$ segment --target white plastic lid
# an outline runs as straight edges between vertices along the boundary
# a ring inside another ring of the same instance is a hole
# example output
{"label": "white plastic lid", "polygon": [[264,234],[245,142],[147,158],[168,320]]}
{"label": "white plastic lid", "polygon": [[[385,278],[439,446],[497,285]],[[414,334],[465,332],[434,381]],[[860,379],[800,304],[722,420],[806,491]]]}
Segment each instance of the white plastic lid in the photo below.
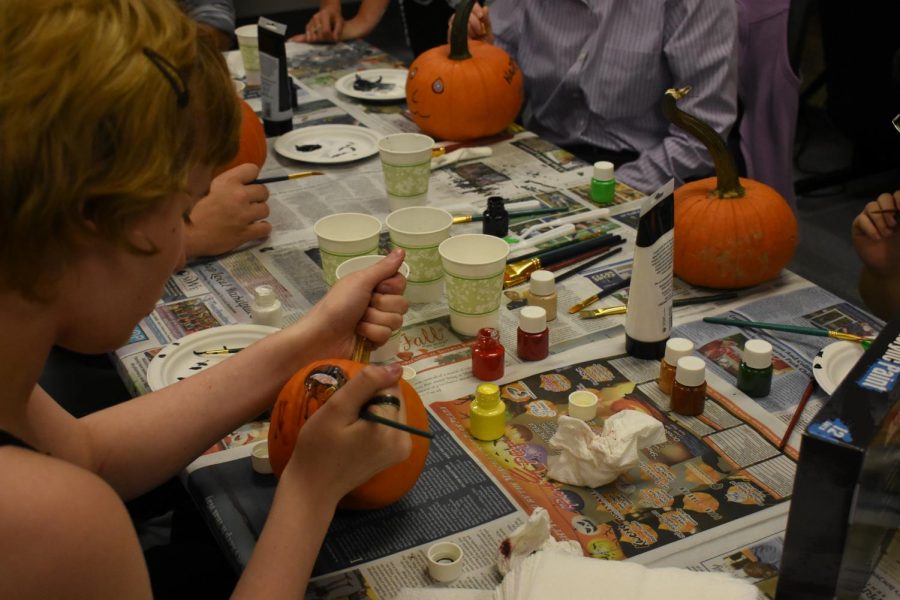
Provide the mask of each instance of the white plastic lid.
{"label": "white plastic lid", "polygon": [[538,306],[527,306],[521,309],[519,316],[519,328],[528,333],[541,333],[547,328],[546,321],[546,310]]}
{"label": "white plastic lid", "polygon": [[665,350],[664,361],[670,365],[677,365],[678,360],[684,356],[689,356],[693,350],[693,342],[685,338],[674,337],[669,339],[666,344]]}
{"label": "white plastic lid", "polygon": [[705,382],[705,364],[703,360],[698,357],[692,356],[684,356],[677,361],[675,378],[676,382],[684,386],[693,387],[700,385]]}
{"label": "white plastic lid", "polygon": [[533,294],[540,296],[552,295],[555,291],[555,274],[547,270],[538,270],[531,273],[530,278],[529,290]]}
{"label": "white plastic lid", "polygon": [[569,416],[585,421],[593,420],[596,416],[598,405],[598,400],[596,395],[586,390],[578,390],[569,394],[568,399],[568,412]]}
{"label": "white plastic lid", "polygon": [[254,471],[261,474],[271,474],[273,471],[269,459],[268,445],[266,441],[263,441],[256,444],[251,451],[251,464]]}
{"label": "white plastic lid", "polygon": [[773,349],[770,343],[766,341],[758,339],[751,339],[746,342],[743,350],[742,357],[744,363],[748,366],[755,369],[764,369],[768,367],[772,364],[772,355]]}
{"label": "white plastic lid", "polygon": [[263,307],[273,306],[278,299],[274,292],[274,289],[269,285],[261,285],[254,288],[254,301],[258,306]]}
{"label": "white plastic lid", "polygon": [[429,547],[426,553],[428,570],[430,576],[435,580],[439,582],[452,582],[461,575],[463,568],[464,553],[460,546],[451,542],[439,542]]}
{"label": "white plastic lid", "polygon": [[607,181],[614,178],[614,167],[613,163],[606,161],[599,161],[593,164],[593,178],[602,181]]}

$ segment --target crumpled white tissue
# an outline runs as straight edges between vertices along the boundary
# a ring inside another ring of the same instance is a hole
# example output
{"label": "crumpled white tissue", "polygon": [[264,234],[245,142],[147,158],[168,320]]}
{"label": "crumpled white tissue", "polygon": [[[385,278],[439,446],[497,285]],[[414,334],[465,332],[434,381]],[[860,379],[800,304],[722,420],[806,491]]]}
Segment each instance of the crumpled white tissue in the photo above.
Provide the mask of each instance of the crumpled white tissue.
{"label": "crumpled white tissue", "polygon": [[497,555],[496,566],[501,575],[505,575],[533,553],[539,550],[555,551],[582,556],[582,551],[580,544],[575,541],[566,541],[560,542],[551,536],[549,514],[544,508],[536,507],[526,522],[515,530],[502,542]]}
{"label": "crumpled white tissue", "polygon": [[550,446],[561,451],[558,455],[549,456],[547,477],[566,484],[595,488],[613,481],[623,472],[639,464],[639,449],[666,442],[665,430],[661,422],[646,413],[636,410],[623,410],[607,418],[600,435],[595,434],[588,424],[578,419],[563,415],[559,417],[557,431],[549,441]]}
{"label": "crumpled white tissue", "polygon": [[635,563],[603,560],[554,552],[541,551],[531,555],[506,576],[495,592],[494,600],[545,600],[549,598],[564,598],[600,600],[698,600],[757,600],[760,596],[757,588],[748,582],[724,574],[692,571],[678,568],[648,568]]}

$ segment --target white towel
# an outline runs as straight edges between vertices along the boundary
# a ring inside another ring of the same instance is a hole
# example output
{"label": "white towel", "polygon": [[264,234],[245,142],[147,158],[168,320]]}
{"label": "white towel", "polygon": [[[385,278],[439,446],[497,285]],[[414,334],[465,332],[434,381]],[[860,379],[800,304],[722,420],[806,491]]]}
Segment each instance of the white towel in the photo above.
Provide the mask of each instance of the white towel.
{"label": "white towel", "polygon": [[559,417],[557,431],[549,441],[550,446],[561,451],[559,455],[549,456],[547,477],[568,484],[595,488],[614,481],[621,473],[639,465],[639,449],[666,442],[665,430],[661,422],[646,413],[635,410],[623,410],[605,419],[601,435],[597,435],[584,421],[564,415]]}

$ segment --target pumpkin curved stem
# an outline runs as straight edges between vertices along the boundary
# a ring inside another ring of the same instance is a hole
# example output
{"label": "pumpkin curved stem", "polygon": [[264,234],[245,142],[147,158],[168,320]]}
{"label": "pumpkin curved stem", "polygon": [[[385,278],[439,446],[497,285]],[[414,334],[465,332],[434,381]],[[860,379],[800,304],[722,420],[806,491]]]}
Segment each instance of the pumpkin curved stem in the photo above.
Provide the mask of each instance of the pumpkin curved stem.
{"label": "pumpkin curved stem", "polygon": [[466,0],[457,7],[451,29],[450,38],[450,49],[449,58],[452,60],[466,60],[471,58],[468,45],[468,23],[470,15],[476,0]]}
{"label": "pumpkin curved stem", "polygon": [[700,141],[706,148],[712,157],[717,178],[717,186],[712,193],[719,198],[739,198],[744,197],[745,191],[739,180],[738,173],[735,162],[725,143],[714,129],[699,119],[677,108],[676,101],[687,95],[691,90],[690,85],[680,88],[670,88],[665,92],[662,104],[664,114],[668,120]]}

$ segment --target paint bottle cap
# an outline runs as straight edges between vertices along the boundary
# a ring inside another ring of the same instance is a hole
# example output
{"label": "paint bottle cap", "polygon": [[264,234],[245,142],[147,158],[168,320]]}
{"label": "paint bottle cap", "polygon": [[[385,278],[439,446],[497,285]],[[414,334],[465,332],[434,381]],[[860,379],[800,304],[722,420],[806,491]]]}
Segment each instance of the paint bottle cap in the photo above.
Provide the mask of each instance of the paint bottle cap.
{"label": "paint bottle cap", "polygon": [[703,384],[705,380],[705,364],[703,360],[694,356],[684,356],[677,361],[675,378],[676,382],[684,386],[693,387]]}
{"label": "paint bottle cap", "polygon": [[552,295],[555,291],[555,274],[548,270],[538,270],[531,273],[529,286],[529,290],[533,295],[543,296]]}
{"label": "paint bottle cap", "polygon": [[269,474],[273,473],[269,458],[268,444],[265,440],[254,445],[251,451],[251,464],[254,471],[261,474]]}
{"label": "paint bottle cap", "polygon": [[464,555],[460,546],[451,542],[440,542],[429,547],[426,553],[429,574],[434,581],[443,582],[451,582],[457,579],[461,575],[463,567],[463,559]]}
{"label": "paint bottle cap", "polygon": [[261,285],[255,287],[253,291],[254,295],[254,300],[257,306],[262,307],[268,307],[273,306],[279,301],[271,285]]}
{"label": "paint bottle cap", "polygon": [[772,363],[772,355],[773,349],[770,343],[766,341],[758,339],[751,339],[746,342],[743,350],[742,357],[743,361],[748,367],[756,369],[764,369],[769,367]]}
{"label": "paint bottle cap", "polygon": [[614,167],[613,163],[606,161],[599,161],[594,163],[593,168],[593,179],[604,181],[612,180],[614,177]]}
{"label": "paint bottle cap", "polygon": [[402,373],[401,377],[406,381],[411,381],[417,376],[417,372],[414,368],[407,365],[402,365]]}
{"label": "paint bottle cap", "polygon": [[500,394],[499,385],[492,383],[482,383],[477,386],[476,391],[476,396],[475,400],[480,408],[485,409],[490,409],[496,406],[500,403]]}
{"label": "paint bottle cap", "polygon": [[541,333],[547,328],[546,321],[546,310],[538,306],[527,306],[521,309],[519,316],[519,328],[526,333]]}
{"label": "paint bottle cap", "polygon": [[689,356],[693,350],[693,342],[685,338],[675,337],[670,339],[666,342],[664,361],[670,365],[677,365],[678,360],[684,356]]}
{"label": "paint bottle cap", "polygon": [[593,420],[596,416],[598,405],[598,399],[596,395],[591,392],[584,390],[578,390],[569,394],[568,399],[568,412],[569,416],[585,421]]}

